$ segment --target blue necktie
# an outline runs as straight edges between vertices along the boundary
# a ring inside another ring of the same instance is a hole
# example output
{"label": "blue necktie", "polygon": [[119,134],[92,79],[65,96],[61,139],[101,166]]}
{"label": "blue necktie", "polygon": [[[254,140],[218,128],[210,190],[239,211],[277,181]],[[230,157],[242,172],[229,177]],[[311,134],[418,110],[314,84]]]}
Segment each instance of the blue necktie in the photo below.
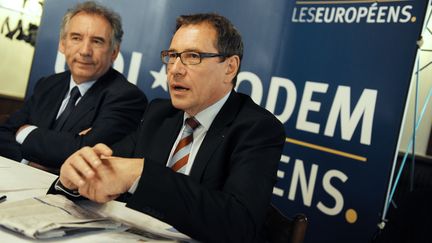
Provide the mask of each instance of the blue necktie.
{"label": "blue necktie", "polygon": [[75,104],[76,102],[81,96],[80,92],[77,86],[75,86],[70,92],[70,97],[68,102],[64,110],[55,122],[54,127],[54,128],[56,131],[60,131],[64,125],[66,121],[75,107]]}

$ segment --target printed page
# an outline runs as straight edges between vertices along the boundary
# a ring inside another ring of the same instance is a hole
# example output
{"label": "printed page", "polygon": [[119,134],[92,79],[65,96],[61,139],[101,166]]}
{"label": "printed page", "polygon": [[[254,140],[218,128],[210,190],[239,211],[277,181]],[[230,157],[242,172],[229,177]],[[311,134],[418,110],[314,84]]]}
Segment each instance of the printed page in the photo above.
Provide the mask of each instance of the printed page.
{"label": "printed page", "polygon": [[57,237],[81,231],[86,233],[90,230],[95,230],[118,229],[122,227],[122,224],[105,217],[100,216],[88,210],[81,208],[71,201],[61,195],[44,195],[46,196],[37,197],[9,203],[0,204],[0,225],[12,230],[33,238],[41,239],[46,238]]}

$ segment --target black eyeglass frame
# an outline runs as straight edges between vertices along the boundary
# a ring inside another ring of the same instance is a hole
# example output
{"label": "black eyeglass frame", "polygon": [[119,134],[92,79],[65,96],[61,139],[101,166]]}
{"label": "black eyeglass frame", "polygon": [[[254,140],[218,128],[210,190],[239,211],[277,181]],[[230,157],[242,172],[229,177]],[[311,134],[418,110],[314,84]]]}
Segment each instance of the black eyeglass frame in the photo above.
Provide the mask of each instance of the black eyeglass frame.
{"label": "black eyeglass frame", "polygon": [[[167,64],[173,64],[173,62],[166,61],[164,58],[170,56],[167,54],[173,54],[175,55],[175,59],[174,60],[180,57],[181,62],[185,65],[196,65],[201,63],[203,58],[207,58],[220,57],[224,59],[220,62],[223,62],[227,56],[223,54],[215,53],[210,53],[191,51],[184,51],[179,53],[174,51],[164,50],[162,51],[161,52],[161,57],[162,63]],[[182,55],[185,53],[189,53],[196,54],[200,57],[199,62],[195,63],[185,63],[183,60]]]}

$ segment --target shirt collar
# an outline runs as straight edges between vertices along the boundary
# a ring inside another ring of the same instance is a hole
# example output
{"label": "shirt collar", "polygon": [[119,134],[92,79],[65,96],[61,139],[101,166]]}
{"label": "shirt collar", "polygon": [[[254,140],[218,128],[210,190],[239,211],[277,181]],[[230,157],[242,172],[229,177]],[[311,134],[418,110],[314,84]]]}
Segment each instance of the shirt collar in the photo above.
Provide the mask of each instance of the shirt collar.
{"label": "shirt collar", "polygon": [[73,87],[77,86],[80,92],[82,98],[83,95],[84,96],[87,91],[92,87],[97,80],[93,80],[84,82],[80,84],[76,84],[76,83],[71,75],[69,87],[69,91],[68,94],[69,94]]}
{"label": "shirt collar", "polygon": [[[206,132],[210,127],[210,126],[218,113],[227,100],[231,92],[228,92],[225,96],[212,105],[208,107],[202,111],[196,114],[194,117],[200,124],[199,128],[203,128]],[[185,121],[185,119],[190,117],[190,115],[188,115],[185,111],[183,120]]]}

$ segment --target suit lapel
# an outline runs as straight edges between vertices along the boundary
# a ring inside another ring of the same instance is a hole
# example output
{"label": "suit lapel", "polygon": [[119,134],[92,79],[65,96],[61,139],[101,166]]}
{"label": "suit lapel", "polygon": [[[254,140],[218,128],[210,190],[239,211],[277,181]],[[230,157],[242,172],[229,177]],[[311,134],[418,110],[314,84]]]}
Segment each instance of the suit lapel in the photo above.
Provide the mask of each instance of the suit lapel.
{"label": "suit lapel", "polygon": [[37,115],[40,117],[40,122],[37,126],[49,128],[55,123],[56,117],[61,105],[64,98],[69,89],[70,73],[68,72],[64,75],[57,76],[55,81],[56,85],[48,92],[51,94],[61,94],[59,95],[50,95],[42,98],[46,99],[45,108],[38,110],[41,112]]}
{"label": "suit lapel", "polygon": [[159,138],[167,138],[163,140],[159,139],[161,143],[150,143],[156,145],[152,147],[150,153],[154,159],[164,165],[167,163],[170,152],[181,128],[183,124],[183,112],[179,112],[174,115],[165,119],[162,123],[157,125],[160,130],[157,134],[159,134]]}
{"label": "suit lapel", "polygon": [[110,82],[113,82],[114,77],[111,77],[115,74],[111,68],[107,73],[97,80],[95,84],[88,90],[78,103],[66,121],[64,126],[62,130],[68,131],[69,130],[82,119],[83,116],[94,109],[98,102],[97,102],[104,88],[109,85]]}
{"label": "suit lapel", "polygon": [[238,95],[235,91],[232,91],[228,99],[219,112],[215,118],[204,139],[195,158],[193,166],[191,170],[190,175],[195,181],[200,181],[203,173],[208,163],[216,150],[224,139],[225,132],[237,115],[238,111],[241,106],[241,101]]}
{"label": "suit lapel", "polygon": [[64,126],[62,130],[66,131],[74,127],[74,125],[78,123],[84,115],[93,110],[94,109],[97,102],[98,96],[97,94],[98,90],[94,90],[94,93],[91,87],[91,89],[87,91],[85,95],[83,96],[66,121]]}

